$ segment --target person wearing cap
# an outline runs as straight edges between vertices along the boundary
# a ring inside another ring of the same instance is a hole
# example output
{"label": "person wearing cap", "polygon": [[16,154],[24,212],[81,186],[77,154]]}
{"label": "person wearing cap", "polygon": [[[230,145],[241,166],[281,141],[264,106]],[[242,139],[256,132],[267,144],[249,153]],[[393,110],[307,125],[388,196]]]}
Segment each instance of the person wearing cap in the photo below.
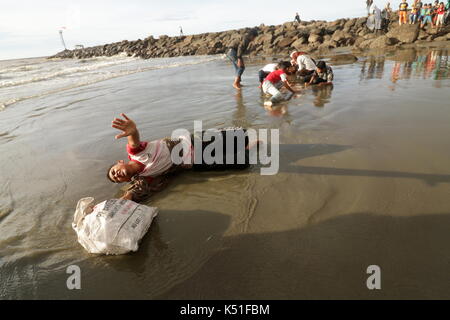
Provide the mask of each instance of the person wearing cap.
{"label": "person wearing cap", "polygon": [[316,65],[313,59],[308,56],[305,52],[301,52],[295,51],[290,54],[291,60],[291,64],[296,65],[298,69],[298,75],[303,76],[307,76],[312,74],[316,68]]}
{"label": "person wearing cap", "polygon": [[259,32],[255,29],[251,29],[245,36],[236,38],[229,46],[229,49],[227,53],[227,57],[229,58],[233,65],[235,69],[235,79],[233,85],[233,87],[240,91],[241,88],[241,78],[243,73],[245,69],[245,65],[244,63],[243,56],[246,52],[251,41],[253,41],[257,36]]}
{"label": "person wearing cap", "polygon": [[324,61],[320,61],[317,63],[317,67],[313,74],[307,77],[305,80],[306,81],[305,86],[310,85],[321,85],[332,84],[334,77],[333,71],[331,67],[327,65]]}

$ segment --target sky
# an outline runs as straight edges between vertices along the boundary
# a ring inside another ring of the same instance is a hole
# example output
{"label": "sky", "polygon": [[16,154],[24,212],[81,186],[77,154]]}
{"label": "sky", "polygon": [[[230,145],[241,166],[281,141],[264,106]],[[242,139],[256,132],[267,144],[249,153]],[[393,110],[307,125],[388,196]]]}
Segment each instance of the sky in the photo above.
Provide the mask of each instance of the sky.
{"label": "sky", "polygon": [[[302,20],[334,20],[340,18],[360,17],[366,15],[365,0],[286,0],[282,1],[252,0],[158,0],[78,0],[0,0],[0,60],[53,55],[64,49],[59,36],[59,30],[63,30],[64,38],[68,49],[73,49],[75,45],[91,46],[126,40],[142,39],[152,35],[156,38],[160,35],[178,35],[181,25],[185,35],[207,32],[214,32],[239,28],[257,26],[263,23],[267,25],[277,25],[294,19],[295,13],[299,12]],[[387,1],[374,0],[375,4],[382,8]],[[392,6],[396,7],[398,1],[391,1]]]}

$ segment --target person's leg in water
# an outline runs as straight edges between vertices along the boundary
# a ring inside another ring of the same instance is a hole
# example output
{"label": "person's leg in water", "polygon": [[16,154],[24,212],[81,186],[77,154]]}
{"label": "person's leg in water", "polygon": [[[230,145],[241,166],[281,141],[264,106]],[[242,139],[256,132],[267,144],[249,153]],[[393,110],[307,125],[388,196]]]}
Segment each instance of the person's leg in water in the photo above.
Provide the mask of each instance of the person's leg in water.
{"label": "person's leg in water", "polygon": [[227,54],[228,59],[231,61],[234,67],[235,71],[235,77],[233,85],[233,87],[239,90],[241,89],[241,84],[240,86],[241,78],[241,77],[245,69],[245,65],[244,67],[239,65],[239,60],[235,49],[230,49],[230,50]]}
{"label": "person's leg in water", "polygon": [[242,86],[241,83],[241,77],[245,70],[245,66],[243,65],[243,61],[242,59],[238,59],[236,62],[236,75],[235,80],[233,86],[235,88],[238,90],[240,90]]}
{"label": "person's leg in water", "polygon": [[278,87],[281,87],[281,85],[276,86],[272,83],[269,81],[265,81],[263,84],[263,93],[271,95],[271,99],[270,100],[265,102],[264,105],[267,107],[271,107],[275,104],[283,100],[283,96]]}

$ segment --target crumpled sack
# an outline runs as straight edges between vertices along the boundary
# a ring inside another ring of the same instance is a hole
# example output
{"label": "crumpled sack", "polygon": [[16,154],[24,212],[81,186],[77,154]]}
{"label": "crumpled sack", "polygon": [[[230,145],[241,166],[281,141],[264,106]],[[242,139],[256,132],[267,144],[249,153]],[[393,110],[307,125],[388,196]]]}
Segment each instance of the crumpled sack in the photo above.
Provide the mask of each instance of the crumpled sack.
{"label": "crumpled sack", "polygon": [[111,255],[120,255],[137,251],[139,247],[139,243],[147,232],[153,220],[158,215],[158,208],[145,206],[132,201],[116,199],[108,200],[94,206],[94,198],[89,197],[79,200],[76,209],[72,226],[78,237],[78,241],[89,253]]}

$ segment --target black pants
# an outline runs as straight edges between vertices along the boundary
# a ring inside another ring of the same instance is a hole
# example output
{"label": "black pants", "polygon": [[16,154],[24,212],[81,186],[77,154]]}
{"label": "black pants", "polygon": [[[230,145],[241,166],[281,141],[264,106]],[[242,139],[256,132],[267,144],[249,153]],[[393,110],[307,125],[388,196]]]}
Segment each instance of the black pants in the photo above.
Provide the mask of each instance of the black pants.
{"label": "black pants", "polygon": [[[249,140],[246,129],[240,128],[230,128],[217,131],[220,132],[220,139],[222,139],[223,151],[222,163],[215,163],[211,164],[205,163],[204,157],[202,156],[202,163],[197,165],[194,161],[193,170],[198,171],[212,171],[235,170],[242,170],[246,169],[250,166],[249,159],[249,151],[247,148],[249,144]],[[203,155],[206,148],[215,141],[214,137],[209,141],[203,141],[203,137],[206,131],[202,131],[201,137],[192,135],[191,139],[195,149],[195,143],[201,143],[201,150]],[[234,138],[234,146],[233,150],[227,150],[226,146],[227,144],[227,133],[231,134],[231,133],[235,134]],[[242,149],[238,144],[238,140],[244,139],[245,143]],[[227,164],[227,155],[233,157],[233,163]],[[238,164],[239,157],[243,157],[244,163]],[[210,154],[215,158],[215,150]],[[195,156],[195,150],[194,152],[194,158]]]}

